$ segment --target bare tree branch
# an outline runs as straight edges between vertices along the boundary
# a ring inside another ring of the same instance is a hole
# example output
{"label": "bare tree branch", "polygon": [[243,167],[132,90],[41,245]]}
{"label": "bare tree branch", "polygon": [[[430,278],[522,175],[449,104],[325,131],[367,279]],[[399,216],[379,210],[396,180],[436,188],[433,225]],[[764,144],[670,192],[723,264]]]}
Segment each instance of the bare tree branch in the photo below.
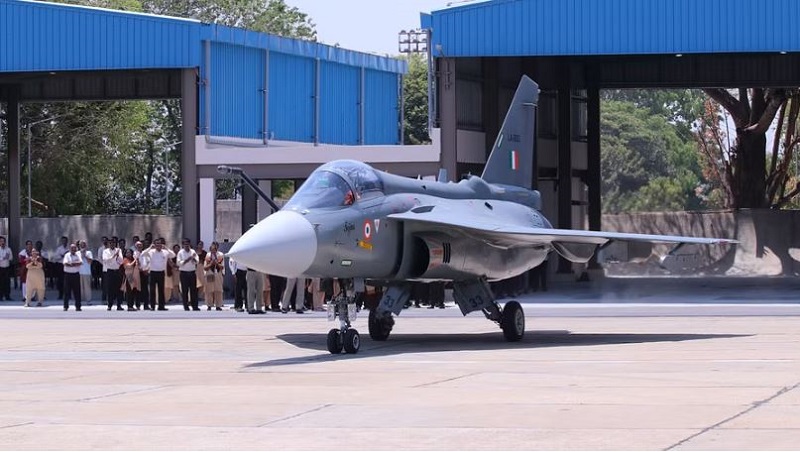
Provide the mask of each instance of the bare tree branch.
{"label": "bare tree branch", "polygon": [[759,134],[765,133],[769,128],[781,106],[787,101],[787,94],[785,90],[767,90],[767,94],[769,99],[763,112],[757,122],[745,128],[744,131],[748,133]]}
{"label": "bare tree branch", "polygon": [[733,118],[735,123],[738,128],[743,128],[747,126],[749,117],[747,110],[740,101],[733,97],[727,90],[718,88],[703,89],[706,94],[722,106]]}

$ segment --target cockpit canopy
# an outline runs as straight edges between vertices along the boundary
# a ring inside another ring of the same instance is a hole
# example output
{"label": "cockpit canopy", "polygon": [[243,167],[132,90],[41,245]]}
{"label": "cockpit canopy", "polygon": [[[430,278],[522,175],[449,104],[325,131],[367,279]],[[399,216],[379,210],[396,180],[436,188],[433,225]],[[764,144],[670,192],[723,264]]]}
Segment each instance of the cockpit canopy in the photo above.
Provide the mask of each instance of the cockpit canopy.
{"label": "cockpit canopy", "polygon": [[361,162],[348,160],[337,160],[326,164],[320,167],[312,173],[286,205],[287,209],[299,210],[317,208],[335,208],[348,206],[362,198],[383,194],[383,183],[375,170],[368,165]]}

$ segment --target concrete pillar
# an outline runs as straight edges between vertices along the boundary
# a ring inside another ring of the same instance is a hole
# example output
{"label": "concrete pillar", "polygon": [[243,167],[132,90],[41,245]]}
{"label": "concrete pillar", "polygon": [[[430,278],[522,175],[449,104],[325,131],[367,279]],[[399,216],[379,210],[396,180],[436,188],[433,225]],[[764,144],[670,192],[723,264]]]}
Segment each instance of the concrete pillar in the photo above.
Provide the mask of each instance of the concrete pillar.
{"label": "concrete pillar", "polygon": [[8,238],[7,242],[15,253],[19,252],[21,244],[21,209],[20,200],[21,196],[20,173],[20,121],[19,94],[16,88],[12,88],[7,105],[8,149],[8,158],[7,162],[8,174]]}
{"label": "concrete pillar", "polygon": [[258,222],[257,207],[257,199],[258,197],[255,191],[245,184],[242,186],[242,205],[241,209],[242,235],[251,227],[249,226]]}
{"label": "concrete pillar", "polygon": [[[571,94],[569,80],[568,78],[559,85],[557,96],[558,112],[558,220],[558,229],[572,229],[572,178],[571,145],[572,138],[571,127]],[[565,259],[559,258],[558,273],[572,273],[571,263]]]}
{"label": "concrete pillar", "polygon": [[[272,209],[266,201],[259,196],[257,196],[257,217],[258,221],[262,220],[272,213]],[[259,180],[258,183],[259,188],[264,192],[267,196],[272,197],[272,180]]]}
{"label": "concrete pillar", "polygon": [[199,224],[199,211],[198,180],[196,160],[196,143],[198,114],[197,110],[198,102],[197,83],[194,69],[185,69],[182,71],[181,96],[182,125],[181,164],[182,188],[182,210],[183,236],[188,238],[194,243],[198,240],[200,231]]}
{"label": "concrete pillar", "polygon": [[204,241],[207,250],[210,243],[216,239],[216,192],[215,179],[211,178],[203,178],[199,180],[199,217],[200,239]]}
{"label": "concrete pillar", "polygon": [[441,145],[440,168],[446,168],[449,180],[457,181],[461,177],[457,173],[457,131],[456,60],[452,58],[440,58],[438,81],[440,101],[439,108],[441,131]]}

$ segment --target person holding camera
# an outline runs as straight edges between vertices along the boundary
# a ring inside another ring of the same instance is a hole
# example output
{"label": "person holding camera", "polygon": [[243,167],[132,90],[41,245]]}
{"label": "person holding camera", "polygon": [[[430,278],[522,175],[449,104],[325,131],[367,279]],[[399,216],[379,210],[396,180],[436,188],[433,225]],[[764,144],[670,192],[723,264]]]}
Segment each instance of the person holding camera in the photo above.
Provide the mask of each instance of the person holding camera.
{"label": "person holding camera", "polygon": [[222,298],[223,294],[224,260],[224,254],[218,251],[219,245],[216,241],[211,243],[209,250],[206,255],[205,262],[203,267],[205,271],[205,299],[208,311],[214,307],[217,311],[221,311],[223,306],[223,302]]}
{"label": "person holding camera", "polygon": [[26,263],[27,274],[26,279],[26,296],[25,307],[29,307],[35,293],[37,298],[37,302],[36,306],[41,307],[43,299],[45,295],[45,283],[44,262],[38,249],[31,249],[30,257]]}

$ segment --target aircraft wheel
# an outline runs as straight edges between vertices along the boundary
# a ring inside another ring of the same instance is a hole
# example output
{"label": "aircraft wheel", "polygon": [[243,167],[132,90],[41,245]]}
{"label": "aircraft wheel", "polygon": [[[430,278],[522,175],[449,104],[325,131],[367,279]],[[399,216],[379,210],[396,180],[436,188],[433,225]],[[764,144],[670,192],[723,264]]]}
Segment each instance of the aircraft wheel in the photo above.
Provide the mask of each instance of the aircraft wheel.
{"label": "aircraft wheel", "polygon": [[356,329],[348,329],[344,335],[344,349],[346,353],[353,354],[357,353],[360,347],[360,336]]}
{"label": "aircraft wheel", "polygon": [[520,304],[516,301],[511,301],[506,303],[502,311],[500,325],[506,340],[510,342],[520,341],[524,335],[525,329],[525,319],[524,312]]}
{"label": "aircraft wheel", "polygon": [[327,336],[327,345],[328,351],[332,354],[340,354],[342,350],[343,346],[342,335],[340,329],[331,329]]}
{"label": "aircraft wheel", "polygon": [[368,323],[370,337],[376,341],[386,341],[391,333],[394,321],[391,315],[385,316],[379,316],[374,309],[370,311]]}

